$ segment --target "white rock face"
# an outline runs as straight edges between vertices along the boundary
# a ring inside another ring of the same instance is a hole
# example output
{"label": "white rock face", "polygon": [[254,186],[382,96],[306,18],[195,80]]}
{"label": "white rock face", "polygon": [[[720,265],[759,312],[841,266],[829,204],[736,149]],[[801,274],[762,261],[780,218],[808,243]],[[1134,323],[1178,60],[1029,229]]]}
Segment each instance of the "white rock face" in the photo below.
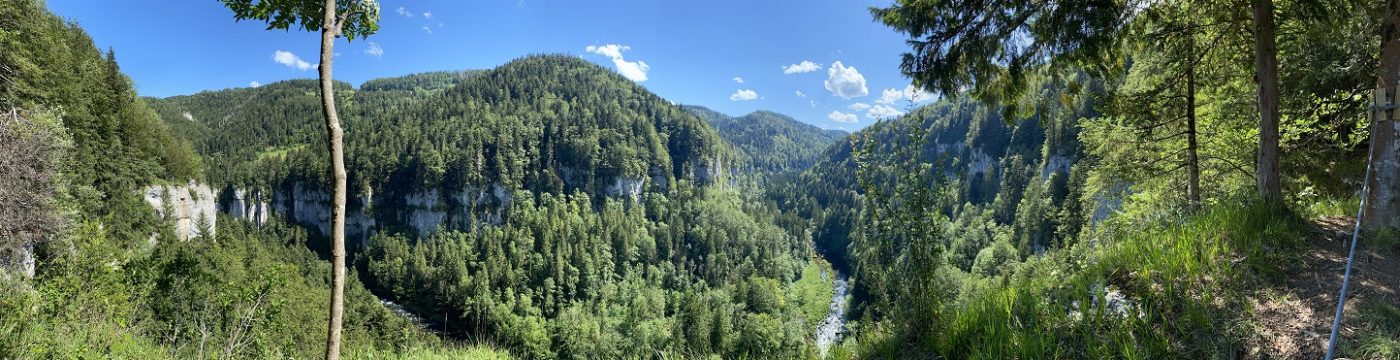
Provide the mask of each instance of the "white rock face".
{"label": "white rock face", "polygon": [[722,160],[706,159],[699,163],[694,163],[690,177],[700,184],[707,184],[711,183],[717,178],[723,175],[725,170]]}
{"label": "white rock face", "polygon": [[[287,213],[288,209],[282,204],[291,203],[290,215],[296,223],[316,228],[322,235],[330,235],[331,203],[331,197],[328,192],[318,189],[312,189],[300,183],[293,184],[293,190],[291,194],[280,192],[274,193],[274,208],[280,212]],[[364,206],[351,206],[347,204],[346,214],[345,235],[348,240],[364,246],[371,230],[375,224],[375,219],[364,211]],[[355,198],[363,204],[368,204],[372,199],[372,195],[366,195]],[[292,199],[285,199],[289,194]]]}
{"label": "white rock face", "polygon": [[[419,236],[435,233],[439,225],[450,227],[446,222],[447,218],[446,206],[443,198],[437,189],[430,189],[426,191],[411,193],[405,197],[405,213],[407,225],[413,228]],[[467,196],[459,195],[459,199]]]}
{"label": "white rock face", "polygon": [[[367,245],[368,236],[378,229],[374,212],[393,211],[395,214],[379,213],[381,217],[391,217],[419,236],[431,235],[440,228],[461,230],[470,226],[473,217],[487,224],[502,224],[505,207],[514,199],[511,190],[498,183],[483,187],[473,187],[454,193],[445,194],[437,189],[428,189],[403,195],[403,209],[373,210],[374,194],[355,195],[346,208],[346,238],[351,242],[357,241],[362,247]],[[262,225],[275,213],[288,217],[293,222],[315,229],[324,235],[330,232],[330,195],[325,191],[306,184],[298,183],[292,185],[292,191],[275,191],[269,196],[253,191],[234,189],[223,197],[228,203],[219,208],[231,216],[246,219]],[[608,196],[638,199],[646,187],[648,178],[643,177],[623,177],[614,179],[605,187],[604,192]],[[666,177],[660,176],[652,179],[664,187]],[[716,170],[705,170],[701,173],[712,174]]]}
{"label": "white rock face", "polygon": [[34,252],[34,241],[22,240],[24,242],[17,247],[7,249],[5,248],[0,248],[0,279],[7,279],[18,274],[22,279],[27,278],[31,278],[35,275],[36,263]]}
{"label": "white rock face", "polygon": [[330,207],[331,203],[329,194],[324,191],[307,189],[303,184],[298,183],[293,186],[291,197],[292,207],[291,211],[292,217],[295,221],[304,225],[314,226],[322,234],[330,235],[331,217]]}
{"label": "white rock face", "polygon": [[608,196],[617,197],[628,197],[636,200],[640,195],[643,189],[645,182],[645,178],[637,177],[619,177],[614,179],[612,183],[605,188],[605,192]]}
{"label": "white rock face", "polygon": [[257,224],[265,224],[271,214],[271,208],[267,201],[265,196],[259,191],[250,191],[242,189],[233,189],[230,197],[229,203],[221,205],[221,210],[225,213],[233,217],[247,220]]}
{"label": "white rock face", "polygon": [[1059,155],[1053,155],[1046,159],[1045,165],[1041,173],[1041,179],[1043,180],[1047,179],[1052,173],[1059,172],[1069,175],[1068,174],[1073,163],[1072,159]]}
{"label": "white rock face", "polygon": [[174,222],[176,235],[182,240],[188,240],[199,235],[202,225],[207,226],[210,235],[213,235],[216,227],[216,208],[214,192],[206,185],[192,182],[185,185],[173,186],[169,185],[155,185],[147,186],[143,191],[143,198],[156,210],[157,214],[163,218]]}
{"label": "white rock face", "polygon": [[973,149],[969,163],[968,175],[973,175],[981,173],[986,173],[993,163],[994,159],[980,149]]}
{"label": "white rock face", "polygon": [[20,269],[26,278],[33,278],[36,270],[36,258],[34,252],[34,242],[28,242],[21,246],[18,263]]}
{"label": "white rock face", "polygon": [[1113,185],[1104,193],[1095,196],[1095,205],[1094,212],[1090,221],[1090,225],[1096,225],[1102,221],[1107,219],[1121,209],[1124,200],[1131,192],[1131,183],[1119,183]]}

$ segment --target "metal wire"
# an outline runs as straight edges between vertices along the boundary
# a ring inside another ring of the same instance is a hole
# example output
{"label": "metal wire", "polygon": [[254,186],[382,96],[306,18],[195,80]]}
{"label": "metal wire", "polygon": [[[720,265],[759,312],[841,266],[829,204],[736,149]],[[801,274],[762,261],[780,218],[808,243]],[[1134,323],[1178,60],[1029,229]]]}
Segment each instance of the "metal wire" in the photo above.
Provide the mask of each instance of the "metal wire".
{"label": "metal wire", "polygon": [[[1370,177],[1376,141],[1372,140],[1369,145],[1367,163],[1359,207],[1357,213],[1347,261],[1337,306],[1330,334],[1328,349],[1325,356],[1325,360],[1333,360],[1338,337],[1355,256],[1355,252],[1361,230],[1361,223],[1369,193]],[[1376,111],[1388,111],[1397,107],[1388,98],[1386,94],[1379,93],[1382,89],[1377,89],[1377,100],[1385,101],[1387,104],[1383,106],[1372,105],[1370,115],[1374,129],[1382,124],[1376,120],[1388,120],[1388,117],[1376,117]]]}

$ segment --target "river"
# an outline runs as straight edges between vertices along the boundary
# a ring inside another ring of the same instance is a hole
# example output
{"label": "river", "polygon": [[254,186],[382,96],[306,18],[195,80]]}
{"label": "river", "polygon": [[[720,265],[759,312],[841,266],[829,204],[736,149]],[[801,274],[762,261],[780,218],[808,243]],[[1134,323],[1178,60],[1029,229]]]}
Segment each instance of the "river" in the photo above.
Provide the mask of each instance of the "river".
{"label": "river", "polygon": [[826,316],[816,331],[816,342],[822,357],[825,357],[830,346],[839,342],[846,331],[845,326],[845,315],[847,308],[847,301],[848,285],[846,277],[838,273],[834,280],[834,294]]}

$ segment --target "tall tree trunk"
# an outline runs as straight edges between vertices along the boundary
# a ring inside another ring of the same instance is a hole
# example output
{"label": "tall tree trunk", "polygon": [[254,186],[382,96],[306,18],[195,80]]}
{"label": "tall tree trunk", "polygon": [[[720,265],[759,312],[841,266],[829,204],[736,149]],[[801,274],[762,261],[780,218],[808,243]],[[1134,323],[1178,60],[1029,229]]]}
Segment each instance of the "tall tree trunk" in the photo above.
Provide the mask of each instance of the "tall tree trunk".
{"label": "tall tree trunk", "polygon": [[1256,62],[1256,76],[1260,122],[1259,127],[1260,135],[1256,166],[1256,177],[1258,190],[1261,197],[1272,202],[1281,203],[1282,197],[1278,167],[1279,163],[1279,126],[1276,28],[1274,18],[1274,5],[1272,0],[1252,0],[1252,10],[1254,19],[1254,46]]}
{"label": "tall tree trunk", "polygon": [[[1191,63],[1186,70],[1186,94],[1185,92],[1187,127],[1186,131],[1187,139],[1187,151],[1188,193],[1192,212],[1200,209],[1201,205],[1200,171],[1198,151],[1199,147],[1197,136],[1197,118],[1195,92],[1196,83],[1195,72],[1196,63]],[[1188,57],[1194,56],[1194,39],[1188,39],[1193,43],[1188,47],[1189,51]]]}
{"label": "tall tree trunk", "polygon": [[332,75],[333,48],[340,29],[336,17],[336,0],[326,0],[324,6],[324,17],[321,38],[321,46],[319,70],[320,92],[325,119],[332,169],[333,185],[331,237],[332,267],[332,289],[326,353],[326,359],[337,360],[340,356],[340,344],[342,329],[345,276],[345,254],[344,234],[346,194],[346,175],[343,156],[342,130],[339,123],[335,103]]}
{"label": "tall tree trunk", "polygon": [[[1369,184],[1369,194],[1365,194],[1367,203],[1362,222],[1364,227],[1369,230],[1376,230],[1384,228],[1400,228],[1400,196],[1397,196],[1400,191],[1400,143],[1396,136],[1400,131],[1400,121],[1394,121],[1396,111],[1385,111],[1374,113],[1370,140],[1373,147],[1371,156]],[[1389,99],[1396,99],[1397,85],[1400,85],[1400,4],[1395,0],[1388,0],[1383,10],[1382,38],[1377,87],[1385,90]],[[1393,103],[1393,100],[1381,99],[1385,103]]]}

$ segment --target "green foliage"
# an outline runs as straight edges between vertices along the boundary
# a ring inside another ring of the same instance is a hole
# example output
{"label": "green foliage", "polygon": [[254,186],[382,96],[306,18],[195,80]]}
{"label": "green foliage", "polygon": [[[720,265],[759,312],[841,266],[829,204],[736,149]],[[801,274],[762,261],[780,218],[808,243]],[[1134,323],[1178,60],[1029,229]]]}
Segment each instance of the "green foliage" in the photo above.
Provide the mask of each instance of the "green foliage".
{"label": "green foliage", "polygon": [[[1149,223],[1120,224],[1098,235],[1102,246],[1082,243],[1070,249],[1052,252],[1006,269],[1001,276],[983,279],[964,279],[955,297],[943,305],[942,322],[911,330],[916,338],[878,326],[866,327],[856,346],[859,356],[869,358],[903,357],[926,352],[961,358],[1200,358],[1235,353],[1249,335],[1238,330],[1249,320],[1247,290],[1277,274],[1305,232],[1301,221],[1259,204],[1210,206],[1199,215]],[[1121,294],[1128,302],[1109,305],[1109,294]],[[1233,265],[1232,259],[1243,259],[1242,266]],[[1264,251],[1265,245],[1277,251]]]}
{"label": "green foliage", "polygon": [[828,263],[820,259],[815,259],[804,267],[800,276],[788,289],[786,297],[790,305],[801,313],[804,326],[803,333],[814,334],[828,312],[835,292],[833,281],[837,275]]}
{"label": "green foliage", "polygon": [[1136,9],[1132,1],[1100,0],[1050,4],[1031,1],[1010,1],[987,4],[971,4],[959,1],[899,0],[885,8],[873,7],[870,11],[875,20],[907,36],[911,51],[902,55],[901,72],[914,80],[915,85],[951,97],[969,91],[985,102],[1001,103],[1020,98],[1034,83],[1034,73],[1047,67],[1060,69],[1086,67],[1109,72],[1121,65],[1116,47],[1126,21]]}
{"label": "green foliage", "polygon": [[[62,126],[63,139],[53,139],[62,149],[55,154],[60,160],[50,168],[59,172],[61,206],[76,212],[74,222],[101,221],[111,236],[124,241],[139,242],[150,236],[156,224],[154,217],[137,195],[137,188],[159,181],[182,182],[200,177],[202,164],[189,142],[172,135],[159,117],[136,95],[130,80],[120,71],[113,51],[101,52],[83,30],[50,13],[40,1],[23,0],[0,3],[0,44],[5,50],[0,58],[0,111],[46,123],[56,119]],[[53,235],[51,231],[34,233],[40,237]]]}
{"label": "green foliage", "polygon": [[[458,338],[489,340],[524,358],[609,358],[660,353],[736,357],[808,356],[813,353],[800,326],[802,315],[786,299],[787,289],[812,253],[804,221],[768,203],[740,196],[745,191],[718,184],[732,163],[745,161],[702,120],[607,70],[570,56],[529,56],[488,71],[428,73],[366,82],[359,89],[336,91],[345,106],[350,183],[362,194],[375,193],[372,213],[384,231],[371,239],[359,266],[375,290],[425,318],[431,327]],[[152,101],[174,122],[197,118],[184,126],[211,161],[210,179],[217,184],[281,191],[295,184],[323,181],[321,126],[311,118],[319,113],[313,82],[288,81],[250,89],[234,89]],[[402,213],[408,195],[430,191],[453,195],[431,211],[461,209],[467,219],[457,219],[420,240],[392,233],[409,228]],[[605,196],[619,179],[640,179],[647,184],[638,196]],[[454,195],[471,191],[504,191],[506,201],[462,201]]]}
{"label": "green foliage", "polygon": [[985,276],[993,276],[998,274],[1003,266],[1019,261],[1019,257],[1016,250],[1009,242],[1003,241],[999,241],[983,249],[977,253],[970,271]]}
{"label": "green foliage", "polygon": [[[272,223],[260,227],[226,218],[218,220],[217,238],[198,238],[187,241],[158,241],[153,248],[133,247],[106,236],[93,222],[82,225],[67,239],[41,248],[47,261],[35,279],[8,283],[0,300],[0,329],[13,330],[0,337],[0,357],[59,357],[178,358],[210,356],[223,358],[314,357],[321,354],[325,333],[322,307],[329,299],[328,265],[305,247],[306,231]],[[354,280],[347,290],[347,348],[360,352],[389,354],[418,348],[441,346],[440,340],[387,308]]]}
{"label": "green foliage", "polygon": [[[336,85],[346,128],[347,167],[352,192],[398,195],[435,188],[449,194],[501,185],[508,191],[521,189],[563,195],[579,190],[600,195],[617,179],[647,180],[646,191],[672,188],[679,179],[706,182],[723,172],[735,156],[715,131],[694,116],[612,72],[577,58],[553,54],[525,57],[486,72],[441,72],[367,81],[357,91],[342,82]],[[320,106],[312,80],[292,80],[249,89],[232,89],[154,100],[164,117],[176,128],[185,128],[211,164],[209,178],[218,188],[226,185],[271,190],[297,182],[319,183],[325,180],[324,125],[319,122]],[[266,156],[268,149],[289,149],[283,157]],[[186,112],[199,123],[182,125]]]}
{"label": "green foliage", "polygon": [[310,0],[219,0],[234,13],[237,20],[250,20],[267,22],[269,30],[284,30],[297,29],[314,32],[332,28],[336,37],[343,36],[351,40],[357,37],[364,37],[374,34],[379,29],[380,9],[376,0],[335,0],[335,11],[337,18],[334,24],[325,24],[325,2]]}
{"label": "green foliage", "polygon": [[[881,278],[901,281],[912,276],[898,273],[897,261],[912,265],[924,263],[901,258],[911,242],[927,244],[927,251],[940,253],[935,260],[964,272],[972,270],[979,253],[1001,240],[1013,248],[1011,252],[1002,251],[996,263],[1049,249],[1071,246],[1089,219],[1082,203],[1085,171],[1076,170],[1083,157],[1079,140],[1078,119],[1098,114],[1092,108],[1100,88],[1090,87],[1071,88],[1049,79],[1031,99],[1040,108],[1034,116],[1008,119],[996,109],[965,99],[947,100],[913,110],[909,115],[875,124],[855,134],[853,143],[833,145],[813,167],[798,175],[776,176],[767,185],[767,197],[794,214],[811,220],[814,242],[838,268],[860,267],[857,251],[868,251],[870,275],[854,271],[856,303],[868,304],[888,295],[891,289],[869,287]],[[878,234],[884,238],[860,240],[865,233]],[[871,209],[872,203],[886,208]]]}
{"label": "green foliage", "polygon": [[442,316],[443,321],[428,318],[433,326],[460,337],[491,340],[524,357],[600,358],[644,356],[658,352],[676,354],[769,357],[807,356],[809,350],[799,324],[802,314],[786,300],[785,284],[795,279],[809,250],[799,239],[770,224],[766,214],[745,208],[735,192],[721,188],[682,190],[670,197],[654,194],[636,203],[605,198],[598,210],[586,194],[559,196],[519,192],[503,214],[504,224],[476,228],[468,232],[446,231],[415,242],[401,236],[378,236],[371,240],[363,265],[374,285],[415,313]]}

